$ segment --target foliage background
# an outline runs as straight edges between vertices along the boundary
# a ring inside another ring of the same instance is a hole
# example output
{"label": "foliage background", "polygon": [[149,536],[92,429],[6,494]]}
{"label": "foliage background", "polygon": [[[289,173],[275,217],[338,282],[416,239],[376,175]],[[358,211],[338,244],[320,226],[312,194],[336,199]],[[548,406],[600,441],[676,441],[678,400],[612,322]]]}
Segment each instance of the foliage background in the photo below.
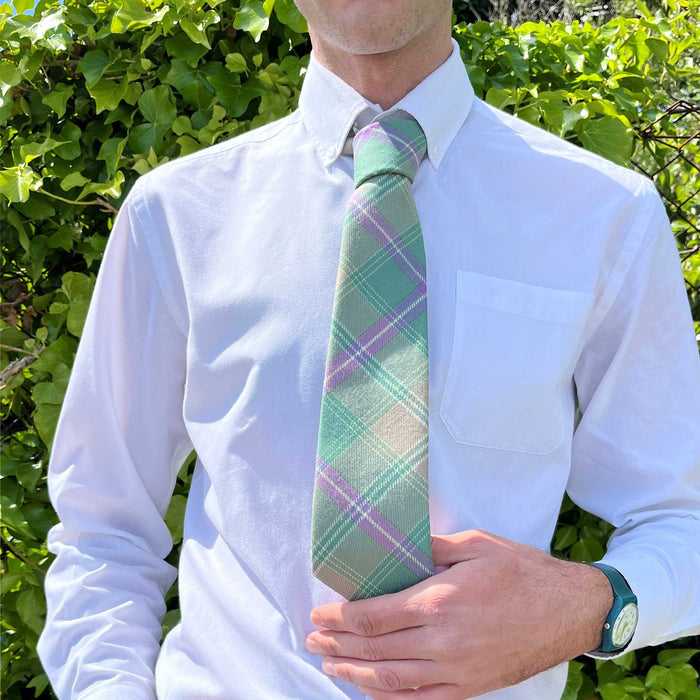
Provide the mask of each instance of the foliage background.
{"label": "foliage background", "polygon": [[[51,560],[45,546],[46,532],[56,520],[46,492],[46,468],[56,423],[99,264],[116,211],[136,177],[158,165],[283,116],[295,108],[310,48],[305,22],[291,0],[169,0],[124,0],[41,0],[30,15],[32,0],[0,5],[0,219],[3,263],[0,332],[0,399],[4,428],[1,450],[2,681],[4,698],[53,697],[34,649],[44,618],[43,575]],[[636,137],[677,98],[700,102],[698,0],[665,0],[653,13],[642,4],[628,7],[627,15],[597,26],[593,21],[509,26],[483,21],[468,24],[471,3],[457,2],[454,31],[478,97],[619,163],[663,164],[674,155],[668,148]],[[603,662],[584,657],[572,663],[565,698],[700,700],[697,678],[700,638],[689,638]],[[593,561],[601,556],[611,527],[565,500],[552,546],[557,554],[577,560]],[[700,319],[698,240],[697,228],[678,219],[674,225],[695,320]],[[687,217],[698,222],[698,204],[689,197],[699,184],[689,163],[679,159],[658,178],[657,186],[681,200],[688,200]],[[167,518],[176,545],[167,560],[177,564],[185,502],[194,461],[193,454],[182,466]],[[168,592],[164,633],[178,621],[177,585]],[[659,125],[669,133],[677,133],[680,125],[667,116]],[[688,142],[690,161],[697,156],[697,142]]]}

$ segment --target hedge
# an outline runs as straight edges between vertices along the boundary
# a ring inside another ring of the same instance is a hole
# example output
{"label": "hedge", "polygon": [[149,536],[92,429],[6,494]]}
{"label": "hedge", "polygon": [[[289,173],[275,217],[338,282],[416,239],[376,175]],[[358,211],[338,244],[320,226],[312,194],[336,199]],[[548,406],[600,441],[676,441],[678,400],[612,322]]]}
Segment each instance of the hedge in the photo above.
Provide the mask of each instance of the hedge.
{"label": "hedge", "polygon": [[[284,116],[295,108],[310,50],[306,24],[291,0],[240,0],[226,5],[218,0],[152,0],[41,0],[30,14],[32,0],[0,5],[0,214],[3,265],[0,331],[0,402],[5,427],[1,447],[2,684],[4,698],[53,697],[34,649],[46,615],[42,580],[51,558],[45,546],[47,530],[57,521],[46,491],[46,469],[55,427],[99,265],[116,211],[136,178],[160,164]],[[699,101],[700,0],[668,0],[654,15],[640,2],[634,18],[617,18],[599,27],[586,23],[524,24],[516,28],[481,21],[470,25],[455,20],[454,32],[478,97],[625,166],[635,162],[663,164],[672,155],[666,147],[636,137],[677,98]],[[695,637],[633,652],[611,662],[583,658],[571,663],[565,698],[700,700],[697,679],[700,638]],[[612,527],[565,500],[552,544],[554,553],[582,562],[601,557]],[[191,454],[180,472],[167,518],[175,544],[167,560],[177,565],[185,502],[195,457]],[[656,182],[679,200],[687,200],[698,185],[687,162],[679,161]],[[673,215],[679,248],[689,252],[700,245],[696,229]],[[177,585],[168,592],[164,633],[178,621]],[[700,283],[698,254],[683,263],[689,284]],[[660,123],[669,134],[677,133],[679,125],[669,116]],[[689,296],[696,321],[700,311],[700,300],[694,292]],[[687,217],[698,217],[697,204],[690,203]]]}

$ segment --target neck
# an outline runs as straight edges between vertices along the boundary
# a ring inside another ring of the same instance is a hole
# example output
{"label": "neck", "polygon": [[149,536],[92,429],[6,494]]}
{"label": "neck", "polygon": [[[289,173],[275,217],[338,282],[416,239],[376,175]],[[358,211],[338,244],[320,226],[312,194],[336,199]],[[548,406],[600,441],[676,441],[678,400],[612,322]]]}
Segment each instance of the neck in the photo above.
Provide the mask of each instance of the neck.
{"label": "neck", "polygon": [[423,37],[416,37],[410,42],[396,50],[375,54],[355,54],[346,52],[324,41],[310,29],[312,43],[316,59],[364,97],[370,101],[381,106],[382,110],[387,110],[398,102],[444,62],[448,59],[452,52],[451,25],[447,23],[443,32],[433,32]]}

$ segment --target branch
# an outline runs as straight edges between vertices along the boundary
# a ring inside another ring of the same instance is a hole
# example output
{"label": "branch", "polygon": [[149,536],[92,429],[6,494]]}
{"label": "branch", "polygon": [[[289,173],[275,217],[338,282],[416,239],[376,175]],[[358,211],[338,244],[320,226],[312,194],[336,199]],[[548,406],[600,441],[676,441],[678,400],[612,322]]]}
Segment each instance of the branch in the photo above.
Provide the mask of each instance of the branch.
{"label": "branch", "polygon": [[105,200],[99,197],[90,201],[83,201],[71,200],[51,193],[42,188],[38,188],[38,192],[50,197],[66,203],[81,206],[97,205],[106,213],[118,214],[118,210]]}
{"label": "branch", "polygon": [[20,305],[27,300],[32,298],[32,294],[22,293],[14,300],[0,303],[0,313],[1,313]]}
{"label": "branch", "polygon": [[40,348],[35,354],[12,361],[0,372],[0,390],[4,389],[12,383],[17,375],[36,360],[43,352],[46,346],[40,346]]}
{"label": "branch", "polygon": [[22,353],[34,356],[35,354],[31,351],[26,350],[12,346],[0,343],[0,349],[4,349],[9,351]]}
{"label": "branch", "polygon": [[10,541],[2,537],[2,545],[8,549],[15,557],[23,562],[30,567],[34,569],[38,572],[43,576],[45,576],[45,572],[39,565],[32,561],[23,554],[17,551],[10,542]]}

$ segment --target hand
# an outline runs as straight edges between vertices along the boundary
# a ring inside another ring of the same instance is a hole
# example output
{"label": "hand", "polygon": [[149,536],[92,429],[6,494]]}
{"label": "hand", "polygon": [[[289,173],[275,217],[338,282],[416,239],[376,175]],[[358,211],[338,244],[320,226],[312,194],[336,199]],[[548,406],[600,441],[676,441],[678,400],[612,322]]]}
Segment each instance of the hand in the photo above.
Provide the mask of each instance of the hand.
{"label": "hand", "polygon": [[311,622],[326,629],[310,633],[305,644],[310,652],[325,655],[323,670],[330,675],[357,684],[361,692],[377,700],[387,700],[407,696],[417,700],[462,700],[517,683],[547,669],[600,646],[603,624],[614,599],[606,576],[595,567],[556,559],[540,550],[481,531],[473,530],[431,538],[434,565],[448,568],[403,591],[360,601],[324,604],[311,611]]}

